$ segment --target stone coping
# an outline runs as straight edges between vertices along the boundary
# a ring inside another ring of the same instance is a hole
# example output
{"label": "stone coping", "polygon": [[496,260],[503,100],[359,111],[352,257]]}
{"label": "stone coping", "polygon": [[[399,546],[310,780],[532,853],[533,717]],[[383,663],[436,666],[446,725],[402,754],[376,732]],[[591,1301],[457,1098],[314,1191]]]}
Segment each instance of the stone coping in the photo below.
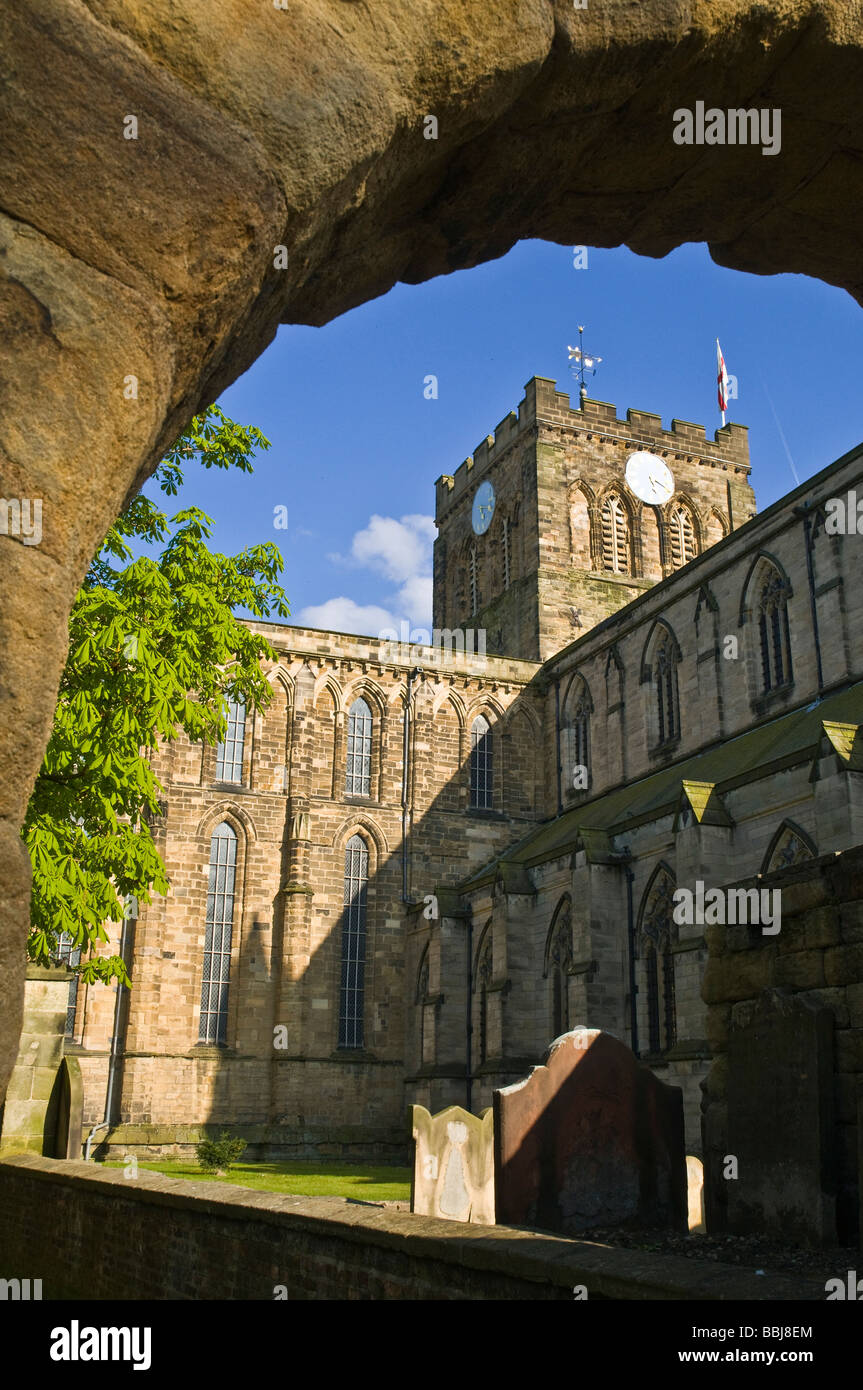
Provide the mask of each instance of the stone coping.
{"label": "stone coping", "polygon": [[476,1226],[346,1202],[341,1198],[283,1196],[209,1182],[171,1178],[144,1171],[131,1183],[121,1170],[94,1170],[93,1164],[21,1154],[0,1159],[0,1183],[10,1168],[55,1188],[82,1187],[99,1196],[187,1211],[197,1216],[281,1225],[313,1235],[397,1250],[405,1255],[496,1272],[505,1277],[569,1287],[585,1285],[589,1296],[627,1300],[772,1301],[825,1299],[823,1283],[810,1277],[764,1276],[707,1261],[624,1249],[517,1228]]}

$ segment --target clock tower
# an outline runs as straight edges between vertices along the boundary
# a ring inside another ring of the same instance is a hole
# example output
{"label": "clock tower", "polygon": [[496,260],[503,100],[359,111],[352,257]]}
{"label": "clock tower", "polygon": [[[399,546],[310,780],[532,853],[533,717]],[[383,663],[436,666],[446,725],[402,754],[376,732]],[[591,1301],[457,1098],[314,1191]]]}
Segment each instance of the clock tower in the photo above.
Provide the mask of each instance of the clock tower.
{"label": "clock tower", "polygon": [[[619,420],[615,406],[585,398],[577,410],[551,379],[536,376],[526,384],[524,399],[453,473],[437,480],[434,570],[434,626],[438,629],[484,631],[487,653],[543,661],[755,515],[746,426],[728,423],[707,440],[704,427],[675,419],[666,432],[658,415],[631,409]],[[472,650],[483,649],[475,636]]]}

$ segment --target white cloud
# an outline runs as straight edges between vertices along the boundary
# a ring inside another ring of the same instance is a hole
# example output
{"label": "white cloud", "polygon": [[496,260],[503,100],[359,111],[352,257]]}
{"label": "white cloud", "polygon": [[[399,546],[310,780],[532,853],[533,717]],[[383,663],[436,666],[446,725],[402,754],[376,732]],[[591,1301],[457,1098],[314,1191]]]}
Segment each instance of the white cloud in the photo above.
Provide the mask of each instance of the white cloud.
{"label": "white cloud", "polygon": [[296,620],[300,625],[373,636],[385,628],[399,628],[403,621],[415,628],[431,629],[432,607],[432,548],[436,530],[433,517],[412,513],[399,519],[374,514],[366,527],[354,534],[349,557],[334,555],[328,557],[333,563],[367,569],[382,576],[396,587],[381,595],[381,604],[360,605],[344,595],[303,609]]}
{"label": "white cloud", "polygon": [[308,606],[298,614],[297,625],[332,631],[363,635],[375,635],[381,630],[395,626],[395,620],[392,614],[382,607],[374,605],[360,605],[348,597],[341,596],[330,599],[319,605]]}
{"label": "white cloud", "polygon": [[351,556],[357,564],[378,571],[391,581],[402,583],[425,571],[430,571],[432,547],[436,532],[434,521],[430,516],[408,515],[399,519],[373,515],[365,529],[356,533],[352,541]]}

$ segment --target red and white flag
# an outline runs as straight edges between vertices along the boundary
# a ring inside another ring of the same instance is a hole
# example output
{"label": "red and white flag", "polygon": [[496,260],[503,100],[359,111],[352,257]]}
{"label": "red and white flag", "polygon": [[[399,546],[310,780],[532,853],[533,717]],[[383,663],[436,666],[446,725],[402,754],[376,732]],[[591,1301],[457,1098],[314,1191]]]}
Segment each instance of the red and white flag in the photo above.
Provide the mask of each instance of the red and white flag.
{"label": "red and white flag", "polygon": [[729,378],[718,338],[716,342],[717,354],[717,379],[718,403],[723,419],[723,424],[728,401]]}

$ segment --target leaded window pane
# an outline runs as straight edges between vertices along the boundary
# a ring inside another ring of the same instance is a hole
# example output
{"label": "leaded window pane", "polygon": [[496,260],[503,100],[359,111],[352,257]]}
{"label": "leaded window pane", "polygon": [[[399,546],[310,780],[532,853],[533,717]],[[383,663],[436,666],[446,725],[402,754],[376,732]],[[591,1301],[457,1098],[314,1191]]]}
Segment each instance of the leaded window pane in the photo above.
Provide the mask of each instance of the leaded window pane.
{"label": "leaded window pane", "polygon": [[479,715],[473,724],[471,733],[470,774],[470,806],[474,809],[491,809],[493,793],[493,761],[492,738],[490,727],[486,719]]}
{"label": "leaded window pane", "polygon": [[[76,1015],[79,978],[77,974],[69,983],[64,1034],[67,1038],[73,1038]],[[57,956],[60,961],[74,967],[80,963],[81,957],[81,950],[79,946],[74,945],[72,936],[65,932],[60,935]]]}
{"label": "leaded window pane", "polygon": [[218,746],[217,753],[216,780],[241,784],[243,775],[243,760],[246,712],[244,703],[232,700],[229,704],[225,738]]}
{"label": "leaded window pane", "polygon": [[211,839],[199,1039],[210,1043],[224,1043],[226,1039],[228,998],[236,865],[237,840],[234,830],[224,822],[215,831]]}
{"label": "leaded window pane", "polygon": [[342,953],[339,1028],[339,1047],[362,1048],[364,1044],[364,975],[365,967],[368,866],[369,859],[367,847],[359,836],[354,836],[348,841],[345,852],[344,903],[342,922]]}
{"label": "leaded window pane", "polygon": [[373,723],[371,710],[363,699],[357,699],[351,707],[348,720],[348,737],[346,775],[346,794],[371,796],[371,755]]}

